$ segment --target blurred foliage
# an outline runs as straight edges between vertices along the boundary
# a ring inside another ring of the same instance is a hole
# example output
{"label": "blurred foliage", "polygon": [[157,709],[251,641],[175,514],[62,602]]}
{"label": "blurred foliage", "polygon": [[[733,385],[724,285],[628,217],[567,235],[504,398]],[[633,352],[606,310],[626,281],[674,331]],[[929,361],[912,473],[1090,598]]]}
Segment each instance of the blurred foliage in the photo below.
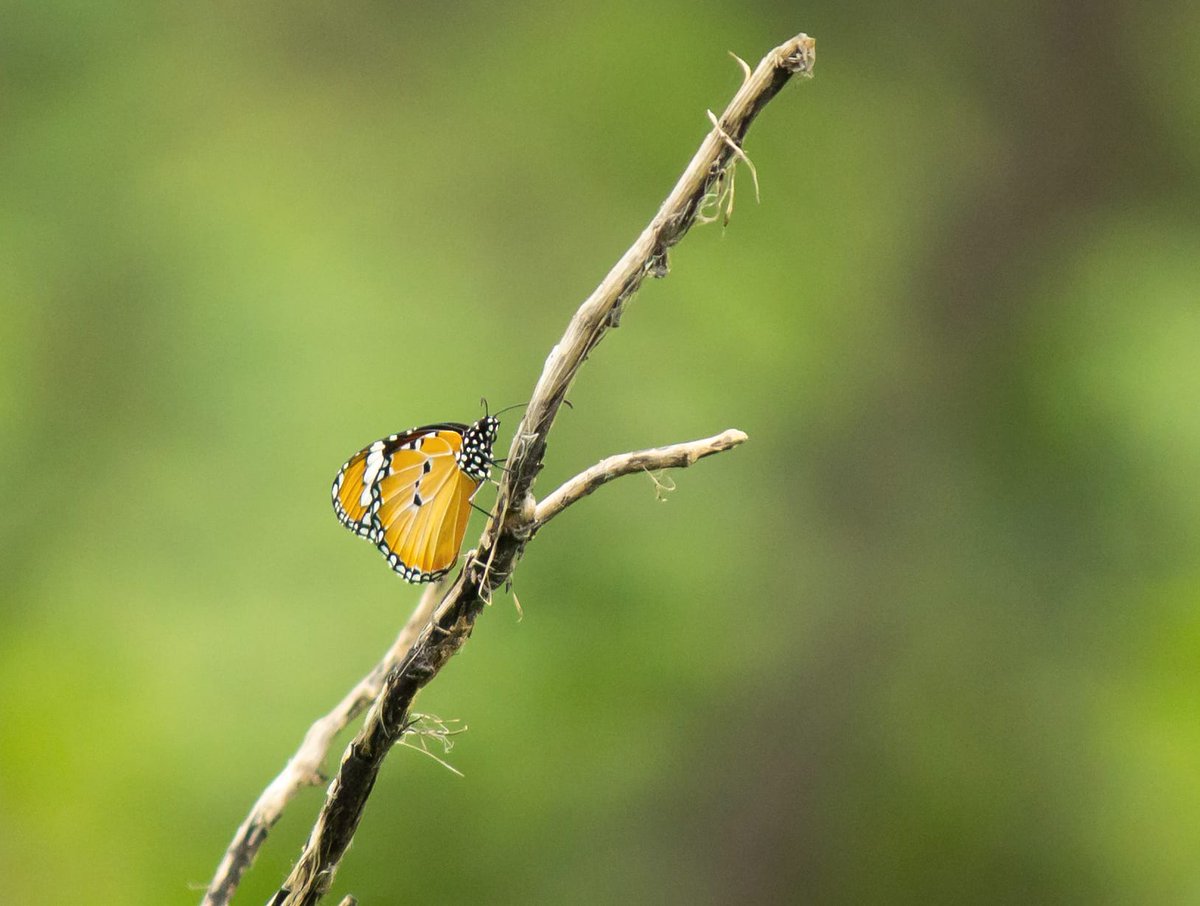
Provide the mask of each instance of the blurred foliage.
{"label": "blurred foliage", "polygon": [[[1057,4],[617,3],[83,4],[5,4],[0,40],[0,444],[6,505],[0,533],[0,871],[11,903],[195,903],[239,820],[305,731],[382,653],[418,595],[335,523],[327,498],[334,469],[364,442],[416,423],[476,418],[481,393],[496,406],[523,401],[569,315],[649,217],[740,77],[727,49],[752,61],[800,29],[818,37],[817,77],[774,100],[748,137],[764,194],[755,206],[744,171],[732,225],[696,228],[587,365],[554,436],[541,490],[610,452],[744,428],[749,444],[680,474],[665,506],[649,481],[624,480],[582,503],[536,539],[516,577],[525,620],[498,598],[467,648],[419,701],[420,709],[470,725],[449,757],[465,780],[411,751],[393,754],[335,888],[365,902],[1196,902],[1200,837],[1200,91],[1194,73],[1200,14],[1194,3],[1110,1],[1084,14]],[[239,902],[262,902],[288,869],[321,800],[315,789],[295,801],[245,882]]]}

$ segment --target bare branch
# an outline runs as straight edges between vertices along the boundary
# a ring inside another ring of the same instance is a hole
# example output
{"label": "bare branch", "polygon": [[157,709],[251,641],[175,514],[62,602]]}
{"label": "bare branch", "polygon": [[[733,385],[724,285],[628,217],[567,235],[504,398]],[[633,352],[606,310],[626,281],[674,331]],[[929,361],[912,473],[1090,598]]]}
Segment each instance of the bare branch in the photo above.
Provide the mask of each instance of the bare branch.
{"label": "bare branch", "polygon": [[327,780],[320,771],[335,737],[378,696],[385,677],[407,653],[421,630],[428,622],[438,598],[439,586],[435,584],[427,587],[412,615],[380,662],[327,714],[315,722],[306,733],[302,743],[280,774],[276,776],[260,796],[235,834],[206,892],[203,906],[223,906],[229,902],[243,875],[253,862],[261,845],[291,799],[304,787],[319,785]]}
{"label": "bare branch", "polygon": [[513,510],[521,512],[528,508],[524,499],[542,465],[548,431],[579,368],[610,326],[617,327],[624,304],[637,291],[647,273],[658,278],[668,273],[667,250],[683,238],[707,195],[716,186],[735,157],[733,148],[739,148],[755,116],[795,74],[811,77],[815,56],[815,41],[802,33],[769,53],[743,83],[713,129],[708,133],[678,182],[648,226],[574,315],[562,340],[552,350],[513,443],[509,461]]}
{"label": "bare branch", "polygon": [[564,335],[551,352],[514,439],[493,509],[476,551],[468,554],[464,567],[436,609],[432,619],[402,661],[386,675],[382,689],[358,733],[346,751],[309,838],[288,879],[270,902],[275,906],[312,906],[324,895],[357,827],[385,755],[411,725],[410,705],[416,695],[467,640],[492,591],[506,582],[538,525],[532,489],[543,462],[549,431],[575,375],[607,330],[618,325],[623,306],[639,288],[646,275],[666,276],[668,249],[684,237],[709,193],[721,182],[754,117],[794,74],[811,75],[816,42],[801,34],[769,53],[742,85],[647,228],[575,314]]}
{"label": "bare branch", "polygon": [[535,506],[535,532],[564,509],[608,482],[622,476],[638,472],[651,472],[666,468],[687,468],[700,459],[727,450],[746,441],[748,435],[736,429],[729,429],[721,434],[705,439],[611,456],[569,480]]}

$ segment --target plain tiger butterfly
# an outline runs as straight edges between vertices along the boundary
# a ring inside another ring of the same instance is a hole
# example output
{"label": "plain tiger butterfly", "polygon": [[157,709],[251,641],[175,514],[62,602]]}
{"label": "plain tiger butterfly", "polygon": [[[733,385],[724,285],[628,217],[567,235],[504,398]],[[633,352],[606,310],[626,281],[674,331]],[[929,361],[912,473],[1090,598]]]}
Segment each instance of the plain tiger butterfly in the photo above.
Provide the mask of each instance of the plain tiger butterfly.
{"label": "plain tiger butterfly", "polygon": [[483,481],[489,478],[499,420],[490,414],[469,426],[458,423],[440,423],[416,428],[378,440],[352,456],[340,469],[332,485],[333,508],[342,524],[377,547],[395,572],[407,581],[415,583],[429,582],[447,573],[457,559],[466,530],[472,499]]}

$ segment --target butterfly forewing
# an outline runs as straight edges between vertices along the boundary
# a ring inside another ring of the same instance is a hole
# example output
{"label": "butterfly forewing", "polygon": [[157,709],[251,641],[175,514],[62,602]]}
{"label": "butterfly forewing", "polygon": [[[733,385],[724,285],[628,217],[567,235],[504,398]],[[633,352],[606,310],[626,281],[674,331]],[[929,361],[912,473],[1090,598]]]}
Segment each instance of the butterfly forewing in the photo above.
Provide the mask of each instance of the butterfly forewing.
{"label": "butterfly forewing", "polygon": [[402,435],[394,435],[365,447],[348,460],[339,471],[334,481],[332,492],[334,509],[340,521],[350,530],[365,537],[378,533],[378,528],[373,519],[374,510],[378,508],[377,482],[387,473],[389,460],[395,450],[416,441],[434,428],[418,428]]}
{"label": "butterfly forewing", "polygon": [[370,447],[356,454],[340,470],[335,480],[333,488],[333,500],[335,511],[340,521],[352,531],[364,535],[369,534],[371,527],[370,512],[373,494],[370,482],[364,482],[366,463]]}

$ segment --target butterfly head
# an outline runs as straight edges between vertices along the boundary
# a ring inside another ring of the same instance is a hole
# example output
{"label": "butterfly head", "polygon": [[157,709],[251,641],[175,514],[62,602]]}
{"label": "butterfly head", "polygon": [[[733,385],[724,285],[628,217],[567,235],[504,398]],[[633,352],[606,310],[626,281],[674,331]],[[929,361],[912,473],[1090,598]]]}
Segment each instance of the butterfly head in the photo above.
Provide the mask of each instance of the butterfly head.
{"label": "butterfly head", "polygon": [[463,444],[459,456],[460,468],[470,477],[479,481],[486,480],[490,474],[490,468],[493,462],[492,450],[498,434],[499,419],[491,414],[478,420],[467,429],[463,437]]}

